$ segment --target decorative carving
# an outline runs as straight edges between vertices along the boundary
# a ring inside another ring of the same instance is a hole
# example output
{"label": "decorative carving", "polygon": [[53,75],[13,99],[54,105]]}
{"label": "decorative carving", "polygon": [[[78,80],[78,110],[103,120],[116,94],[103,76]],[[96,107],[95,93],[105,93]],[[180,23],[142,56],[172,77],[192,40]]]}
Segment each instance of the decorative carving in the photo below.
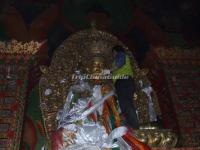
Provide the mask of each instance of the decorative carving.
{"label": "decorative carving", "polygon": [[29,66],[30,61],[34,59],[34,55],[39,49],[39,48],[44,42],[41,43],[32,41],[23,43],[15,40],[8,42],[4,42],[0,41],[0,62],[1,60],[0,69],[0,125],[0,149],[13,150],[19,149],[22,131],[24,111],[25,105],[26,90]]}
{"label": "decorative carving", "polygon": [[135,133],[136,138],[140,140],[140,141],[149,145],[152,147],[175,147],[177,143],[178,137],[177,139],[177,135],[172,132],[170,131],[172,130],[162,129],[151,129],[151,125],[148,127],[150,128],[137,130],[133,133]]}
{"label": "decorative carving", "polygon": [[0,53],[5,54],[34,54],[38,51],[42,44],[45,44],[43,43],[47,41],[44,41],[41,43],[35,41],[25,42],[20,42],[16,40],[11,40],[10,42],[6,42],[0,41]]}
{"label": "decorative carving", "polygon": [[0,62],[4,62],[0,64],[0,119],[0,149],[9,150],[17,150],[19,149],[22,131],[23,121],[24,111],[25,105],[26,89],[28,74],[28,63],[26,63],[22,58],[20,62],[21,63],[16,64],[9,56],[7,57],[0,58]]}

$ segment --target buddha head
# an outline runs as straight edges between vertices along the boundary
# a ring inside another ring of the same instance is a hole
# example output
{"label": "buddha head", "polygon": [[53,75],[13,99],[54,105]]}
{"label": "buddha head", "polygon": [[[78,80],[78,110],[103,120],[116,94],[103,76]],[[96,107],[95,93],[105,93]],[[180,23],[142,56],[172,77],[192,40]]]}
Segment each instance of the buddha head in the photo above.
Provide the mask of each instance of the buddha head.
{"label": "buddha head", "polygon": [[111,55],[111,51],[109,47],[108,43],[104,42],[106,41],[101,40],[97,41],[95,40],[91,42],[90,41],[88,48],[88,55],[87,64],[88,68],[87,71],[89,74],[93,74],[97,75],[102,73],[103,69],[108,69],[108,61],[110,57],[109,56]]}
{"label": "buddha head", "polygon": [[105,68],[105,64],[104,59],[102,56],[96,56],[92,57],[89,63],[89,67],[87,71],[89,72],[87,73],[93,74],[97,74],[95,75],[101,74],[104,68]]}

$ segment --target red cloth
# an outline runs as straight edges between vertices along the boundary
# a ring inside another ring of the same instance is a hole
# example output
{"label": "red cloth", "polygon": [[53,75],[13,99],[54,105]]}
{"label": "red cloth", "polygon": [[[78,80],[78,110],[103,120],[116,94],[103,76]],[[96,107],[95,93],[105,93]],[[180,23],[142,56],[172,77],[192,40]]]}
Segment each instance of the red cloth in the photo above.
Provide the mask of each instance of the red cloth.
{"label": "red cloth", "polygon": [[63,128],[60,128],[60,129],[52,133],[51,138],[51,149],[54,150],[61,150],[63,146],[63,140],[62,136]]}

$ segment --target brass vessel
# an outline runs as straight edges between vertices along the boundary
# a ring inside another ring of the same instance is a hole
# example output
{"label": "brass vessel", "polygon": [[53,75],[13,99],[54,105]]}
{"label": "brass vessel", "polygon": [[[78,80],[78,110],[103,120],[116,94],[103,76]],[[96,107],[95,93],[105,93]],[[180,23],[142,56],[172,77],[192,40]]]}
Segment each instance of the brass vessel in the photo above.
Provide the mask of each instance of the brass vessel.
{"label": "brass vessel", "polygon": [[137,139],[141,140],[140,141],[149,145],[152,147],[175,147],[177,143],[178,139],[178,136],[170,130],[168,129],[162,129],[155,125],[150,123],[143,125],[141,125],[139,130],[134,131],[134,133]]}

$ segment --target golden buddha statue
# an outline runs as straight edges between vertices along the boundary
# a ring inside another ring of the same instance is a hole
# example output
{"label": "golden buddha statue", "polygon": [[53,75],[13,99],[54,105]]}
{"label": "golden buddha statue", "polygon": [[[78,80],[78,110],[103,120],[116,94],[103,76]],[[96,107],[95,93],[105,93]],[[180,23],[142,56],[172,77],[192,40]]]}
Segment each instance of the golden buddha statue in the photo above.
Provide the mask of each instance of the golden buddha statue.
{"label": "golden buddha statue", "polygon": [[[137,85],[135,96],[132,100],[135,100],[137,105],[136,106],[138,113],[139,121],[143,128],[139,130],[133,131],[135,135],[140,141],[139,141],[135,138],[131,135],[127,135],[125,139],[132,143],[136,145],[141,149],[145,149],[145,146],[140,142],[141,141],[151,146],[159,147],[164,145],[165,147],[170,146],[175,146],[177,141],[177,137],[168,130],[164,131],[156,127],[150,128],[153,126],[150,123],[148,110],[147,97],[141,90],[141,88],[139,85],[139,81],[148,81],[146,76],[146,72],[138,68],[137,64],[126,46],[114,36],[108,33],[104,32],[98,30],[94,28],[84,30],[74,34],[65,41],[63,43],[55,52],[50,67],[42,69],[43,73],[40,82],[40,97],[42,112],[44,123],[46,135],[47,139],[50,141],[52,134],[56,129],[57,125],[56,118],[58,112],[64,105],[69,89],[75,82],[72,76],[78,68],[84,73],[89,73],[93,75],[101,75],[104,69],[110,69],[112,60],[111,59],[111,50],[114,45],[122,45],[133,60],[132,64],[136,70],[136,77],[135,79],[138,84]],[[121,119],[117,108],[115,96],[111,96],[103,105],[103,113],[101,117],[101,121],[106,129],[107,133],[111,133],[111,129],[109,124],[110,116],[111,111],[114,118],[114,126],[119,127],[121,123]],[[109,91],[113,90],[112,84],[107,80],[98,80],[94,79],[92,84],[101,84],[101,90],[103,94],[109,93]],[[155,111],[159,116],[160,114],[158,103],[154,96],[153,100]],[[169,138],[172,139],[170,145],[163,141],[170,141]]]}

